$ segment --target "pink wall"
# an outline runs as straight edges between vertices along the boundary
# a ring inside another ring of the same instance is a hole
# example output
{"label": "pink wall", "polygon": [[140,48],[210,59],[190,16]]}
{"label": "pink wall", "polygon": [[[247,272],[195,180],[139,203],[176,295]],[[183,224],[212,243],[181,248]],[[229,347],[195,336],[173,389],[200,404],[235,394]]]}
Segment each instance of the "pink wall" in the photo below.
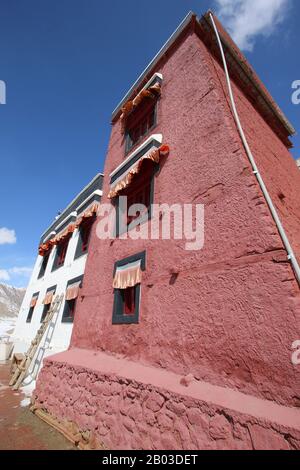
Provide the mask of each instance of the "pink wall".
{"label": "pink wall", "polygon": [[[185,41],[157,71],[163,74],[162,93],[158,111],[158,125],[154,132],[163,134],[163,142],[170,145],[171,152],[155,180],[154,203],[205,203],[205,245],[203,250],[196,252],[184,251],[184,241],[133,241],[129,240],[99,241],[94,228],[84,281],[82,300],[78,302],[71,347],[102,350],[122,355],[136,361],[183,374],[192,373],[197,378],[291,405],[300,404],[299,371],[291,365],[291,343],[300,337],[299,313],[300,301],[299,290],[280,238],[250,167],[238,136],[214,66],[206,48],[195,34],[190,34]],[[286,225],[287,230],[299,254],[300,246],[296,231],[300,215],[300,196],[295,189],[300,177],[285,147],[242,94],[238,90],[238,105],[241,110],[241,116],[259,165]],[[147,255],[146,270],[143,274],[140,320],[139,325],[112,325],[113,291],[111,283],[114,262],[146,249]],[[106,161],[102,203],[106,203],[109,186],[109,174],[124,160],[124,146],[118,121],[113,127]],[[277,199],[279,190],[286,196],[284,204]],[[169,282],[173,272],[179,273],[174,285]],[[217,65],[218,73],[222,76],[221,70]]]}
{"label": "pink wall", "polygon": [[264,400],[244,395],[240,392],[213,386],[207,383],[194,381],[185,386],[181,377],[162,369],[159,372],[155,369],[102,353],[79,349],[75,349],[46,359],[35,392],[35,409],[40,410],[46,408],[49,414],[56,417],[56,423],[75,434],[80,442],[82,436],[88,436],[91,443],[97,442],[109,449],[184,449],[283,450],[300,449],[300,410],[289,408]]}

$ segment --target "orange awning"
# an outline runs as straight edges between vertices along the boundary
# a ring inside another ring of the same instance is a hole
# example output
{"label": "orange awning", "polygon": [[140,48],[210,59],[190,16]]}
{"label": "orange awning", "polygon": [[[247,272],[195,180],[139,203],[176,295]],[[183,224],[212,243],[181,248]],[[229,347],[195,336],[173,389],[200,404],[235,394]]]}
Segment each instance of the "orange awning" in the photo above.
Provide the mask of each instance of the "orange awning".
{"label": "orange awning", "polygon": [[90,206],[76,222],[69,225],[64,231],[48,241],[43,244],[39,246],[39,255],[44,256],[51,250],[52,246],[57,245],[67,237],[71,235],[75,230],[75,229],[79,227],[84,220],[93,216],[97,213],[98,208],[98,204],[96,203]]}
{"label": "orange awning", "polygon": [[52,303],[53,297],[55,293],[54,289],[53,291],[51,291],[47,292],[43,301],[44,306],[45,305],[48,305]]}
{"label": "orange awning", "polygon": [[33,296],[35,297],[32,297],[30,305],[30,308],[34,308],[36,306],[38,298],[38,296]]}
{"label": "orange awning", "polygon": [[119,193],[130,185],[135,175],[140,172],[144,161],[149,160],[155,163],[159,163],[161,157],[169,154],[169,145],[163,145],[158,148],[153,150],[144,156],[140,158],[137,164],[111,189],[108,195],[108,198],[111,199],[117,196]]}
{"label": "orange awning", "polygon": [[126,132],[125,131],[126,119],[131,112],[146,98],[150,98],[154,99],[158,97],[160,95],[161,91],[161,84],[160,86],[159,82],[148,88],[140,91],[133,100],[129,100],[122,108],[122,113],[120,117],[122,129],[122,133]]}
{"label": "orange awning", "polygon": [[87,219],[92,217],[97,213],[99,205],[97,204],[99,203],[95,203],[87,209],[80,218],[76,221],[75,226],[77,228]]}
{"label": "orange awning", "polygon": [[132,287],[136,285],[141,283],[142,276],[141,265],[140,259],[138,262],[130,263],[124,266],[117,268],[113,281],[113,288],[118,289],[125,289],[129,287]]}
{"label": "orange awning", "polygon": [[79,281],[79,282],[72,284],[67,287],[66,294],[65,298],[67,301],[76,299],[78,296],[80,288],[81,281]]}

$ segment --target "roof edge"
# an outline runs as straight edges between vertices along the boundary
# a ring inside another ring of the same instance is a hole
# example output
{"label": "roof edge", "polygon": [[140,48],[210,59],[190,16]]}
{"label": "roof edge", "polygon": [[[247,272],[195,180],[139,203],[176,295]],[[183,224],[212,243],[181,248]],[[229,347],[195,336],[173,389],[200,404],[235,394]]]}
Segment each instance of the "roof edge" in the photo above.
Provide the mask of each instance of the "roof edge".
{"label": "roof edge", "polygon": [[58,224],[58,220],[61,219],[63,220],[63,216],[82,194],[101,176],[104,177],[104,173],[98,172],[90,181],[72,200],[62,211],[57,219],[53,218],[55,219],[52,222],[47,228],[41,235],[41,239],[45,235],[54,224],[56,221]]}
{"label": "roof edge", "polygon": [[116,118],[122,107],[130,97],[135,90],[139,87],[147,74],[156,65],[167,50],[171,47],[178,37],[190,23],[192,19],[197,17],[197,15],[191,11],[190,11],[176,29],[151,61],[146,67],[122,99],[113,111],[111,117],[112,121]]}
{"label": "roof edge", "polygon": [[[295,135],[296,131],[278,105],[268,92],[266,88],[259,78],[256,72],[252,68],[244,55],[236,45],[235,47],[226,38],[223,31],[227,34],[225,29],[222,26],[222,31],[219,31],[220,39],[239,65],[258,92],[272,111],[275,116],[291,136]],[[212,14],[219,24],[222,24],[220,22],[212,10],[209,10],[199,18],[194,12],[190,11],[151,61],[143,71],[113,111],[112,113],[111,120],[114,121],[120,112],[122,107],[134,92],[136,90],[140,87],[145,77],[156,65],[164,55],[171,47],[180,35],[191,22],[194,18],[200,26],[203,20],[212,27],[211,23],[209,20],[209,14]],[[241,60],[241,56],[244,57],[244,61]]]}

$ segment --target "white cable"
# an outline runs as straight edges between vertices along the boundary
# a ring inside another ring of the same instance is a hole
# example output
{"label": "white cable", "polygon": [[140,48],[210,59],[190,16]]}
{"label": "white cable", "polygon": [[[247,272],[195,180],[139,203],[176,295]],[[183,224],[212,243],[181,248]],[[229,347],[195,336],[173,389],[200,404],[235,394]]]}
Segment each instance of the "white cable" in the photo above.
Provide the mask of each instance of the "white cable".
{"label": "white cable", "polygon": [[233,93],[225,55],[221,40],[212,14],[210,12],[210,17],[217,39],[223,62],[226,78],[230,99],[232,109],[237,126],[245,149],[252,167],[270,210],[288,254],[288,260],[290,260],[294,270],[297,280],[300,286],[300,268],[296,257],[291,246],[288,238],[272,200],[257,166],[254,158],[243,130],[237,110]]}

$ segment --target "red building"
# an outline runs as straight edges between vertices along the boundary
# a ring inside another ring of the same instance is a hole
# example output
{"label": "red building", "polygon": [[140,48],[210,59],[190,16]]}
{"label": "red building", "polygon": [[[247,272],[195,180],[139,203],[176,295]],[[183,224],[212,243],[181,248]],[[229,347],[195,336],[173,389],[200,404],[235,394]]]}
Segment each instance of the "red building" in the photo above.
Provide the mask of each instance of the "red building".
{"label": "red building", "polygon": [[[185,246],[187,240],[123,239],[122,235],[113,239],[99,240],[94,225],[84,281],[77,307],[70,350],[46,359],[36,388],[34,409],[46,419],[55,419],[56,425],[70,433],[80,430],[82,446],[101,442],[108,448],[157,449],[258,449],[263,448],[286,449],[300,448],[300,367],[292,364],[292,344],[300,338],[300,296],[299,285],[274,219],[251,166],[232,114],[222,61],[209,14],[199,19],[190,13],[143,73],[113,113],[111,136],[106,160],[102,202],[119,207],[120,196],[126,195],[131,203],[143,203],[150,209],[140,216],[139,224],[150,224],[152,204],[203,204],[205,212],[205,240],[202,250],[188,251]],[[289,137],[295,132],[240,51],[216,20],[225,52],[240,119],[258,166],[297,258],[300,261],[299,221],[300,217],[300,174],[289,152],[291,145]],[[125,224],[138,222],[125,214]]]}

